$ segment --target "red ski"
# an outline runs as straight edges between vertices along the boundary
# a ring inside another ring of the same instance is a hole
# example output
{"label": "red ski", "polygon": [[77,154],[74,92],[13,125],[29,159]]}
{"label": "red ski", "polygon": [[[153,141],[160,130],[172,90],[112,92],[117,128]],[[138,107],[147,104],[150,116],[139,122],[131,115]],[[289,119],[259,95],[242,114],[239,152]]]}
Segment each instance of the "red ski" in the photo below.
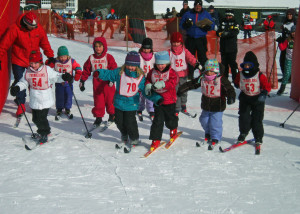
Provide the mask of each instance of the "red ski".
{"label": "red ski", "polygon": [[183,132],[181,132],[183,131],[179,132],[172,138],[170,140],[166,145],[165,148],[168,149],[170,148],[175,141]]}
{"label": "red ski", "polygon": [[255,140],[253,139],[245,141],[242,141],[244,142],[234,144],[227,148],[223,149],[222,148],[220,145],[219,150],[224,153],[225,152],[227,152],[231,150],[241,146],[252,142],[253,141]]}
{"label": "red ski", "polygon": [[146,158],[149,156],[159,148],[166,144],[166,142],[162,141],[158,147],[156,149],[152,150],[151,149],[146,153],[144,155],[145,159]]}

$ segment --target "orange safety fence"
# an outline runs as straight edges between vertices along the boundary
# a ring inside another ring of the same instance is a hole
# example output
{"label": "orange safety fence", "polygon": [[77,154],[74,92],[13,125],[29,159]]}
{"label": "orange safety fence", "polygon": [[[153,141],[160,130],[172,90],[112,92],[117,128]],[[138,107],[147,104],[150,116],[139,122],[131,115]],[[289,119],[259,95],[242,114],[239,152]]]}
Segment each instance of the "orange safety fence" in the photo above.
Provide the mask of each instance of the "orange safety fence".
{"label": "orange safety fence", "polygon": [[[67,19],[62,18],[60,15],[49,10],[41,9],[36,11],[40,22],[48,34],[52,34],[58,37],[74,40],[87,43],[92,43],[95,37],[103,36],[106,38],[108,46],[127,47],[127,46],[131,48],[140,47],[141,45],[133,42],[130,35],[128,35],[128,43],[126,40],[126,23],[125,19],[115,20],[103,20],[99,21],[93,20]],[[242,63],[246,52],[251,50],[256,54],[260,65],[260,69],[267,77],[270,81],[273,89],[277,89],[278,87],[276,62],[275,57],[276,52],[275,31],[268,31],[258,36],[246,39],[238,39],[238,49],[237,62],[238,64]],[[179,18],[172,18],[170,19],[162,19],[144,20],[146,33],[147,37],[150,37],[153,41],[153,51],[161,51],[170,48],[170,35],[174,32],[178,31],[183,32],[179,30]],[[207,33],[208,48],[207,57],[212,58],[217,57],[220,62],[219,39],[216,35],[215,31],[211,31]]]}

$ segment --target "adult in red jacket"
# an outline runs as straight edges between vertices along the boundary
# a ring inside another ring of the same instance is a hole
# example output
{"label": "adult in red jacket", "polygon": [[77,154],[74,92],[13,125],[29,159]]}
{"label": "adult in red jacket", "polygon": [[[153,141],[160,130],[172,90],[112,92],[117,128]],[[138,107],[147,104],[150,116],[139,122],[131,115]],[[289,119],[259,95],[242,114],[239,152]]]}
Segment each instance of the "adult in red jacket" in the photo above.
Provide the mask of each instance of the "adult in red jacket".
{"label": "adult in red jacket", "polygon": [[[13,75],[15,80],[13,84],[14,85],[22,78],[25,70],[29,65],[29,56],[32,50],[39,50],[40,46],[44,51],[44,54],[48,57],[50,62],[54,62],[54,53],[51,47],[46,34],[44,30],[41,25],[37,23],[37,16],[32,12],[28,12],[30,13],[23,14],[18,18],[15,24],[10,27],[0,42],[0,61],[4,54],[6,54],[9,48],[12,47],[12,55],[11,55]],[[23,113],[22,109],[20,105],[22,105],[25,111],[25,105],[26,89],[18,93],[16,97],[15,101],[18,105],[18,109],[15,115],[19,116]]]}
{"label": "adult in red jacket", "polygon": [[271,30],[275,28],[275,24],[271,15],[268,15],[266,19],[265,19],[263,23],[266,31],[269,30]]}
{"label": "adult in red jacket", "polygon": [[152,89],[157,93],[162,96],[163,102],[158,106],[154,106],[155,110],[155,114],[153,122],[151,128],[150,135],[149,139],[152,140],[151,150],[156,149],[160,144],[162,136],[164,124],[164,122],[166,126],[170,131],[170,138],[174,137],[177,133],[178,122],[178,118],[175,113],[176,109],[176,100],[177,102],[176,88],[179,78],[176,72],[171,67],[170,62],[169,51],[164,51],[155,53],[155,65],[153,69],[149,72],[146,79],[145,88],[145,94],[150,95]]}
{"label": "adult in red jacket", "polygon": [[[114,83],[108,81],[104,81],[99,79],[98,75],[93,75],[93,85],[94,107],[92,110],[93,116],[97,118],[94,123],[95,126],[99,126],[105,113],[105,106],[107,112],[109,115],[109,121],[113,123],[114,119],[115,109],[113,105],[113,101],[115,92],[115,87]],[[83,72],[81,78],[79,86],[81,91],[85,90],[84,84],[85,82],[91,74],[93,72],[97,69],[104,69],[113,70],[117,68],[117,65],[113,56],[107,53],[107,43],[104,37],[96,37],[93,42],[94,54],[90,55],[83,67]]]}

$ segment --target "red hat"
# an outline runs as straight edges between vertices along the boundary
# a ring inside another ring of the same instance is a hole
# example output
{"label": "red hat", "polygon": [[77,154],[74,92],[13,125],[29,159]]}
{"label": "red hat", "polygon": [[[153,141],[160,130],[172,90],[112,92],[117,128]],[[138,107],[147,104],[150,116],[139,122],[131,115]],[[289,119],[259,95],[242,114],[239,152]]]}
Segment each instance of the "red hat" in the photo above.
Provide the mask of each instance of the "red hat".
{"label": "red hat", "polygon": [[174,32],[173,34],[172,32],[171,39],[171,43],[178,42],[184,43],[183,42],[183,38],[181,33],[179,32]]}
{"label": "red hat", "polygon": [[32,51],[30,54],[29,58],[29,62],[38,62],[42,64],[43,62],[43,57],[40,51]]}
{"label": "red hat", "polygon": [[115,10],[113,9],[111,9],[111,13],[115,13]]}
{"label": "red hat", "polygon": [[23,18],[23,20],[25,24],[30,26],[33,27],[37,26],[37,18],[36,14],[30,11],[31,12],[26,13]]}

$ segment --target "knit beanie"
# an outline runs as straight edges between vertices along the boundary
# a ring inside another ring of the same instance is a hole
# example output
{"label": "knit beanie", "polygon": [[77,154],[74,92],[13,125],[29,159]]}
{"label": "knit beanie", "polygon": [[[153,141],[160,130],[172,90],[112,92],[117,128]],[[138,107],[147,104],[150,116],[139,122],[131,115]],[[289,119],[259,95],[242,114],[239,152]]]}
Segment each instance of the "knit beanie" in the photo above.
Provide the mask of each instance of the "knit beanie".
{"label": "knit beanie", "polygon": [[34,63],[38,62],[42,64],[43,64],[43,57],[40,51],[32,51],[30,54],[29,58],[29,62],[36,62]]}
{"label": "knit beanie", "polygon": [[231,9],[226,9],[225,14],[225,16],[234,16],[234,11]]}
{"label": "knit beanie", "polygon": [[254,67],[256,68],[260,67],[259,66],[258,60],[256,56],[252,51],[248,51],[245,56],[243,62],[246,63],[244,62],[249,62],[253,63]]}
{"label": "knit beanie", "polygon": [[68,50],[66,46],[60,46],[58,49],[57,55],[60,56],[66,56],[64,55],[69,56],[69,54]]}
{"label": "knit beanie", "polygon": [[168,64],[170,63],[170,59],[168,51],[163,51],[155,53],[155,64]]}
{"label": "knit beanie", "polygon": [[202,0],[195,0],[194,2],[194,6],[198,5],[202,6],[203,4]]}
{"label": "knit beanie", "polygon": [[140,65],[140,57],[138,53],[139,52],[133,51],[132,51],[128,53],[125,60],[125,65],[130,66],[135,66],[139,67]]}
{"label": "knit beanie", "polygon": [[153,47],[153,43],[151,38],[145,38],[142,43],[142,48],[147,49],[151,49],[151,51]]}
{"label": "knit beanie", "polygon": [[217,59],[208,59],[205,63],[205,71],[210,71],[216,73],[218,75],[220,72],[220,67],[218,62]]}
{"label": "knit beanie", "polygon": [[188,0],[184,0],[183,2],[183,6],[185,4],[188,4]]}
{"label": "knit beanie", "polygon": [[181,33],[179,32],[173,32],[171,36],[170,42],[172,43],[177,42],[183,43],[183,38]]}
{"label": "knit beanie", "polygon": [[23,16],[23,22],[27,25],[32,27],[36,27],[37,25],[37,18],[36,14],[31,11],[27,13]]}

